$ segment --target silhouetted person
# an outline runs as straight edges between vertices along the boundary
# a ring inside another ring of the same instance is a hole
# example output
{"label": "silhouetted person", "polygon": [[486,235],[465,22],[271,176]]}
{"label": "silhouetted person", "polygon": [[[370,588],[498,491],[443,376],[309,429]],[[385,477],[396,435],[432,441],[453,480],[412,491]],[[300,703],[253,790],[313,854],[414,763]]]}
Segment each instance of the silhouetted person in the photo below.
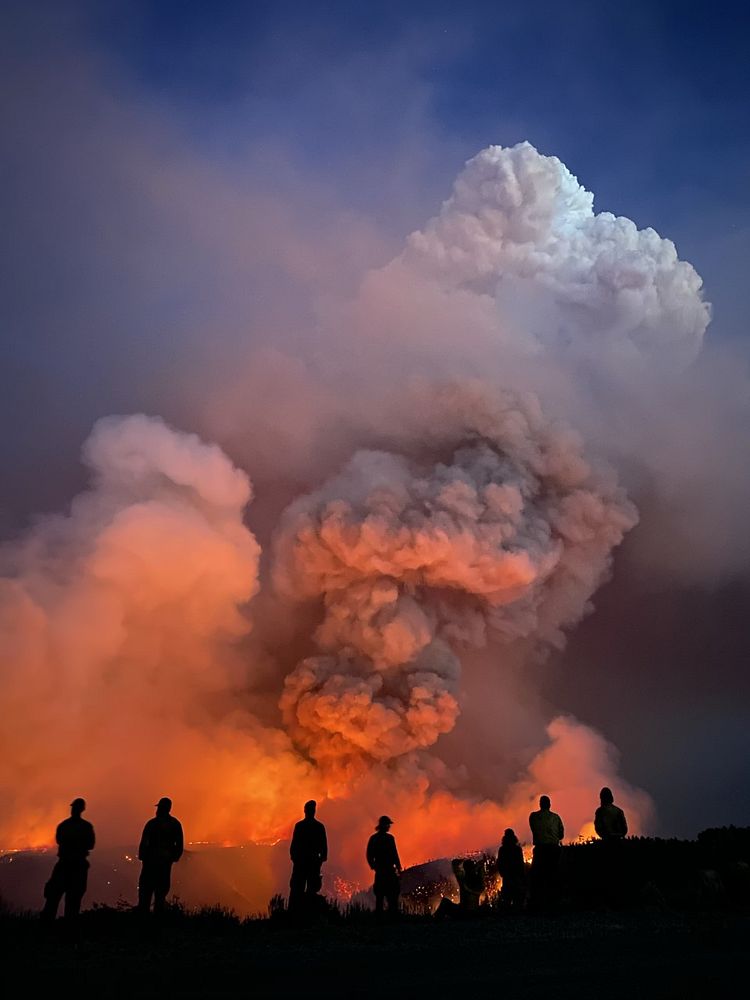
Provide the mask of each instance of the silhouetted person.
{"label": "silhouetted person", "polygon": [[152,896],[154,904],[154,913],[161,913],[164,909],[166,897],[170,889],[172,864],[178,861],[183,854],[184,844],[182,826],[176,818],[170,815],[172,804],[171,798],[162,797],[156,807],[156,815],[145,824],[138,851],[138,858],[143,862],[138,888],[138,909],[146,914],[150,911]]}
{"label": "silhouetted person", "polygon": [[603,787],[600,792],[600,806],[596,809],[594,823],[596,833],[604,841],[620,841],[627,835],[628,829],[624,811],[614,804],[613,792],[607,787]]}
{"label": "silhouetted person", "polygon": [[95,845],[95,835],[93,825],[81,817],[86,808],[86,802],[81,798],[75,798],[71,804],[71,816],[58,825],[56,831],[56,842],[58,846],[58,860],[44,889],[45,903],[42,913],[44,920],[55,921],[61,897],[65,894],[64,918],[75,918],[79,914],[81,903],[87,887],[87,876],[89,868],[88,855]]}
{"label": "silhouetted person", "polygon": [[327,836],[324,824],[315,818],[316,808],[316,800],[310,800],[304,804],[304,818],[295,825],[290,847],[290,856],[293,863],[293,868],[290,883],[290,893],[289,904],[290,910],[299,910],[302,905],[312,904],[322,886],[321,866],[327,860],[328,854]]}
{"label": "silhouetted person", "polygon": [[624,811],[614,804],[613,792],[607,787],[600,790],[600,806],[596,809],[594,822],[595,830],[601,841],[599,875],[603,902],[616,906],[623,900],[624,878],[621,853],[623,842],[628,830]]}
{"label": "silhouetted person", "polygon": [[529,822],[533,838],[532,879],[532,901],[536,907],[554,904],[557,900],[559,867],[561,851],[560,843],[564,835],[564,828],[561,818],[551,810],[551,804],[548,796],[544,795],[539,799],[540,810],[530,813]]}
{"label": "silhouetted person", "polygon": [[498,852],[497,861],[497,870],[502,879],[500,898],[502,904],[517,909],[522,908],[525,898],[525,866],[522,848],[514,831],[508,827],[504,833]]}
{"label": "silhouetted person", "polygon": [[367,863],[375,873],[373,889],[376,903],[376,912],[382,913],[387,900],[389,916],[395,916],[398,911],[400,888],[400,876],[402,869],[394,837],[388,832],[394,821],[387,816],[381,816],[376,827],[376,831],[369,839],[366,852]]}
{"label": "silhouetted person", "polygon": [[451,863],[453,872],[459,887],[459,902],[455,903],[450,899],[443,897],[435,913],[436,917],[471,915],[479,910],[481,897],[485,890],[485,881],[481,865],[471,859],[464,859],[454,858]]}

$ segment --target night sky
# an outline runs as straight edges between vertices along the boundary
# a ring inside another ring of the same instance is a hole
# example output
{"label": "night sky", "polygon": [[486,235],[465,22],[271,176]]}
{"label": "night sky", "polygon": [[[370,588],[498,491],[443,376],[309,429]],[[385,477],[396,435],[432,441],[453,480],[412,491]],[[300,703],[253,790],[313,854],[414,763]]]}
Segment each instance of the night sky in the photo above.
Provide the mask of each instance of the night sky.
{"label": "night sky", "polygon": [[[49,3],[5,2],[0,18],[3,207],[0,323],[0,538],[18,537],[38,513],[63,509],[84,482],[79,450],[96,418],[113,413],[156,412],[177,426],[216,437],[236,460],[238,430],[207,418],[229,374],[255,345],[322,363],[306,342],[323,302],[348,293],[367,269],[381,266],[397,254],[406,236],[436,212],[466,160],[488,145],[529,141],[542,153],[559,157],[595,197],[595,206],[667,236],[702,277],[713,315],[703,353],[711,364],[731,369],[738,405],[736,427],[750,427],[747,318],[750,311],[750,132],[748,128],[750,13],[743,4],[482,2],[201,2],[157,0]],[[694,447],[725,450],[727,475],[714,477],[710,492],[738,514],[710,572],[652,574],[640,550],[668,518],[655,490],[637,498],[642,521],[615,556],[615,577],[595,596],[595,608],[545,674],[543,697],[603,731],[621,750],[621,772],[655,799],[658,832],[690,837],[706,826],[750,824],[750,648],[747,526],[741,515],[750,492],[747,451],[708,436]]]}

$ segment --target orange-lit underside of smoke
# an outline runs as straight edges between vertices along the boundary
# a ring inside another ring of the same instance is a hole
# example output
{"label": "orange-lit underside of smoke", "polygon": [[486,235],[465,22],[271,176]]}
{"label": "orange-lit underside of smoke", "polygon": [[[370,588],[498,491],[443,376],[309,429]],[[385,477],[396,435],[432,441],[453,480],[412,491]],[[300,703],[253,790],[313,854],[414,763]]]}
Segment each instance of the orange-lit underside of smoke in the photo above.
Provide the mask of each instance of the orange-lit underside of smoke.
{"label": "orange-lit underside of smoke", "polygon": [[444,780],[420,751],[377,761],[353,777],[331,776],[298,752],[286,730],[261,722],[245,698],[257,664],[242,646],[250,627],[242,612],[258,589],[259,546],[242,520],[250,483],[221,453],[146,417],[105,421],[93,434],[86,451],[96,475],[94,488],[75,499],[69,515],[40,522],[9,557],[11,576],[0,580],[0,649],[3,655],[3,752],[0,756],[0,847],[7,850],[52,844],[56,824],[67,815],[72,797],[84,796],[101,844],[133,845],[160,797],[169,794],[189,840],[228,844],[287,838],[307,799],[316,798],[331,835],[331,856],[345,875],[367,880],[363,849],[379,815],[391,814],[404,863],[496,846],[505,826],[513,826],[522,841],[528,837],[527,816],[541,792],[550,795],[572,838],[591,820],[601,785],[611,784],[635,831],[648,815],[647,799],[617,782],[614,752],[602,737],[571,719],[552,720],[547,744],[511,788],[498,788],[492,803],[471,799],[471,774],[460,785]]}
{"label": "orange-lit underside of smoke", "polygon": [[[617,798],[626,811],[631,834],[645,831],[651,806],[644,794],[616,785],[609,764],[609,748],[602,737],[571,719],[559,718],[550,725],[550,744],[538,754],[521,780],[497,802],[475,801],[433,788],[419,769],[375,769],[349,786],[325,787],[319,772],[296,772],[296,762],[286,773],[273,755],[253,763],[230,753],[207,760],[203,769],[197,765],[196,747],[174,745],[166,755],[174,762],[181,758],[187,765],[167,786],[174,796],[174,812],[183,822],[188,841],[226,845],[287,840],[307,798],[318,798],[318,816],[327,824],[330,846],[329,869],[352,888],[366,888],[372,881],[364,856],[366,843],[379,815],[386,813],[394,819],[393,831],[405,867],[433,859],[486,850],[495,851],[506,826],[514,829],[522,843],[529,844],[528,814],[537,807],[538,794],[548,793],[565,824],[567,841],[593,836],[592,818],[602,783],[615,783]],[[102,844],[132,844],[137,842],[142,822],[150,816],[160,788],[145,771],[133,772],[128,768],[120,784],[90,800],[88,816],[95,824]],[[42,810],[18,815],[14,830],[6,827],[4,848],[49,846],[56,823],[67,813],[64,800]],[[281,852],[269,877],[283,892],[287,876]],[[139,817],[133,797],[137,795],[143,810]],[[149,799],[143,794],[146,787],[154,788]]]}

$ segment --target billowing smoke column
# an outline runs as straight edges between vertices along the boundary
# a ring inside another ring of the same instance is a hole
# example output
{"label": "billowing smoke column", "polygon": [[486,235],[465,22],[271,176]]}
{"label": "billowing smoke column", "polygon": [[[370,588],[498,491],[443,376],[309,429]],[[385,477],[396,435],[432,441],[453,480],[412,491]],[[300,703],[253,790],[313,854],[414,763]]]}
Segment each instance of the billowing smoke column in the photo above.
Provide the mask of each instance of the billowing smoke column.
{"label": "billowing smoke column", "polygon": [[453,727],[459,711],[460,646],[484,646],[488,629],[507,641],[532,637],[539,643],[560,646],[563,628],[576,624],[608,568],[612,549],[636,520],[635,511],[609,476],[596,473],[583,458],[576,438],[546,423],[535,401],[506,394],[490,400],[454,386],[453,404],[462,403],[463,418],[446,440],[432,443],[444,460],[423,453],[413,458],[380,451],[358,451],[340,474],[312,494],[295,502],[284,516],[277,545],[275,572],[277,588],[296,600],[322,598],[326,612],[314,638],[323,655],[307,658],[286,677],[281,704],[289,730],[319,763],[349,765],[353,760],[384,761],[430,746]]}
{"label": "billowing smoke column", "polygon": [[679,260],[673,242],[661,238],[653,229],[639,230],[631,220],[593,211],[593,197],[556,157],[541,156],[529,143],[510,148],[491,146],[469,161],[439,215],[421,231],[411,234],[399,264],[438,283],[442,289],[460,289],[497,297],[500,307],[523,323],[524,329],[517,332],[533,349],[590,358],[597,368],[628,365],[636,359],[673,367],[695,359],[711,313],[699,294],[703,282],[690,264]]}
{"label": "billowing smoke column", "polygon": [[[3,549],[0,591],[0,646],[3,651],[4,752],[0,761],[3,848],[46,843],[74,788],[86,791],[109,817],[103,833],[116,843],[132,841],[135,821],[165,786],[173,789],[207,833],[219,840],[246,810],[263,815],[267,831],[275,831],[279,809],[274,791],[246,766],[249,759],[292,785],[305,766],[289,752],[282,734],[237,720],[241,689],[247,685],[244,666],[232,658],[233,645],[250,630],[249,620],[240,610],[258,589],[258,545],[241,518],[252,493],[248,478],[216,447],[170,429],[159,419],[134,416],[99,421],[83,450],[93,475],[92,489],[76,498],[68,515],[41,520],[21,544]],[[221,774],[223,793],[206,798]]]}
{"label": "billowing smoke column", "polygon": [[[129,842],[161,793],[174,796],[192,839],[231,840],[285,836],[306,797],[319,798],[344,868],[363,876],[362,840],[379,811],[396,812],[401,849],[408,861],[492,844],[504,824],[522,825],[539,791],[551,794],[572,835],[585,826],[599,785],[613,784],[637,831],[651,808],[644,794],[628,789],[616,775],[616,752],[601,736],[571,718],[542,719],[537,732],[525,736],[517,770],[488,795],[478,792],[471,751],[478,738],[460,719],[470,659],[475,688],[515,702],[506,668],[560,646],[609,572],[613,551],[638,518],[613,473],[601,458],[614,412],[638,381],[691,362],[709,318],[697,275],[668,241],[623,219],[593,214],[592,199],[559,161],[525,145],[489,148],[470,161],[441,211],[388,266],[365,276],[355,300],[322,307],[318,349],[339,371],[334,427],[312,420],[324,456],[330,436],[347,445],[338,462],[308,460],[303,473],[284,452],[273,455],[282,498],[267,516],[273,527],[269,581],[259,578],[259,545],[244,523],[251,483],[220,449],[144,416],[100,420],[83,450],[93,481],[64,516],[40,519],[22,540],[0,549],[0,641],[4,715],[0,783],[0,848],[45,843],[73,793],[91,798],[100,832],[114,843]],[[262,426],[283,425],[290,407],[280,379],[277,392],[266,392]],[[440,758],[443,735],[461,736],[461,767]],[[249,633],[260,584],[261,617],[266,628],[262,642]],[[562,423],[580,418],[593,450]],[[353,340],[359,362],[341,376]],[[330,402],[324,378],[309,398]],[[297,498],[288,507],[288,482],[297,482]],[[249,442],[256,437],[251,419],[242,428]]]}

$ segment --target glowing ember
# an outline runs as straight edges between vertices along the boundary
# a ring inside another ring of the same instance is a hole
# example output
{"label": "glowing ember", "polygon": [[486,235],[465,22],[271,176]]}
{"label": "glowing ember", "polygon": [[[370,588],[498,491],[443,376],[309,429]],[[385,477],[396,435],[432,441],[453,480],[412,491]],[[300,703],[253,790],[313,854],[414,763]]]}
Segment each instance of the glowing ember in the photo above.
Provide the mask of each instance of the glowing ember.
{"label": "glowing ember", "polygon": [[350,902],[353,896],[362,890],[361,884],[357,882],[348,880],[340,876],[335,876],[333,884],[334,894],[336,899],[344,903]]}

